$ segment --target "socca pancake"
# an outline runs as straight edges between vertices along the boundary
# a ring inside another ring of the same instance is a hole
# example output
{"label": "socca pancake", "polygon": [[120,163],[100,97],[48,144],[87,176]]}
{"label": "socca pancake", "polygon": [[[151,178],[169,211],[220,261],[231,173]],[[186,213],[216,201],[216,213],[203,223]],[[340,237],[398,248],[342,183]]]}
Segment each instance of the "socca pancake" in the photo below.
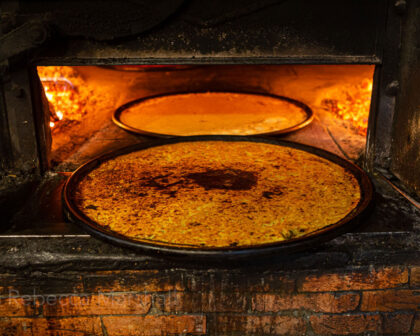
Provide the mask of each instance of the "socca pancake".
{"label": "socca pancake", "polygon": [[231,135],[248,135],[268,133],[293,127],[307,120],[308,114],[301,108],[288,101],[264,95],[236,93],[209,92],[207,93],[194,93],[170,95],[145,100],[122,111],[119,117],[120,122],[137,130],[160,134],[184,136],[195,135],[212,135],[216,134]]}
{"label": "socca pancake", "polygon": [[305,151],[283,146],[245,141],[201,141],[179,143],[153,147],[123,155],[104,162],[81,179],[75,187],[73,196],[77,207],[96,223],[110,230],[136,240],[150,240],[171,246],[210,247],[215,248],[273,243],[303,236],[337,222],[351,212],[357,205],[361,196],[359,184],[356,178],[344,168],[330,161]]}

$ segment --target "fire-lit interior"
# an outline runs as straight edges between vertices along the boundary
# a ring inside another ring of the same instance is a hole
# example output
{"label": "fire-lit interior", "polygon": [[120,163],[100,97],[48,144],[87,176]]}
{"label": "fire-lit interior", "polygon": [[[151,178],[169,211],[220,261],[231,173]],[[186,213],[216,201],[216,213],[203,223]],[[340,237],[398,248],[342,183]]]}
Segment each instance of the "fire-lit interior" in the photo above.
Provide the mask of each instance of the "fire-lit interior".
{"label": "fire-lit interior", "polygon": [[96,156],[120,147],[141,141],[144,137],[130,133],[116,126],[112,121],[113,112],[120,106],[135,99],[168,93],[221,90],[241,92],[269,93],[288,97],[302,102],[310,107],[314,114],[314,120],[309,126],[290,134],[284,136],[285,139],[308,144],[328,150],[353,161],[358,161],[364,154],[372,89],[374,66],[364,65],[220,65],[218,66],[134,66],[130,67],[64,66],[41,66],[37,68],[40,80],[49,103],[50,127],[52,136],[51,167],[57,171],[72,171],[84,162]]}
{"label": "fire-lit interior", "polygon": [[359,83],[353,83],[335,88],[328,91],[325,98],[322,101],[322,105],[328,110],[337,115],[340,119],[349,121],[352,128],[356,130],[360,135],[367,135],[368,120],[373,82],[371,78],[365,78]]}

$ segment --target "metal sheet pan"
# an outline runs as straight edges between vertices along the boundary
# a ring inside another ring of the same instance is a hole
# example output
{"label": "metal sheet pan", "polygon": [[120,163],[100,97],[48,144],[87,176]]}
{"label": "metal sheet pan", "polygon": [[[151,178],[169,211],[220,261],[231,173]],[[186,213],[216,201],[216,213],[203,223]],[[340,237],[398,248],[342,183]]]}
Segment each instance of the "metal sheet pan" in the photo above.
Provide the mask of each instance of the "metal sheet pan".
{"label": "metal sheet pan", "polygon": [[[223,136],[192,136],[158,140],[138,144],[121,149],[96,158],[83,165],[75,171],[67,181],[63,190],[63,198],[65,213],[68,219],[76,223],[92,235],[118,245],[149,253],[156,253],[174,257],[179,257],[197,260],[244,260],[276,254],[282,254],[295,252],[319,246],[320,244],[348,231],[360,223],[370,208],[374,192],[374,188],[368,175],[356,165],[336,155],[318,148],[273,138],[263,137]],[[361,192],[361,197],[356,207],[345,217],[334,224],[300,237],[278,242],[258,245],[216,248],[196,247],[192,248],[171,246],[148,240],[135,240],[109,230],[87,217],[76,205],[72,197],[74,189],[80,180],[103,162],[118,156],[160,145],[180,143],[195,141],[236,141],[257,142],[289,147],[305,151],[319,156],[343,167],[355,177],[359,183]]]}
{"label": "metal sheet pan", "polygon": [[137,134],[162,138],[168,138],[183,135],[171,135],[151,132],[141,129],[135,128],[121,121],[120,117],[123,111],[131,107],[152,99],[168,96],[199,93],[220,93],[247,94],[258,95],[273,98],[287,102],[302,109],[306,114],[305,120],[291,127],[286,128],[264,133],[260,133],[251,135],[250,136],[282,135],[297,131],[309,125],[312,121],[314,117],[311,108],[305,104],[299,101],[283,96],[265,93],[260,93],[241,91],[220,91],[213,90],[209,91],[196,91],[180,92],[150,96],[134,100],[121,106],[115,110],[112,119],[115,124],[127,131]]}

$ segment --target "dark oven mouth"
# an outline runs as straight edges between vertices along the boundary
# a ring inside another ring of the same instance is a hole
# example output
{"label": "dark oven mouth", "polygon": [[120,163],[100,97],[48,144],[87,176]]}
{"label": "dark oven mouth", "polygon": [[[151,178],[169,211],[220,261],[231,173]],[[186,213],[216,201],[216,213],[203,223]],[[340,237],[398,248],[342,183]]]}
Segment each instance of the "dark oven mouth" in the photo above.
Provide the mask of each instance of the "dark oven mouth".
{"label": "dark oven mouth", "polygon": [[[244,65],[138,65],[105,67],[101,66],[37,66],[36,79],[39,83],[40,95],[43,103],[46,137],[51,139],[47,151],[50,171],[60,174],[69,174],[77,170],[69,181],[76,181],[75,174],[80,174],[86,162],[101,162],[100,156],[112,151],[116,153],[123,152],[127,146],[142,147],[157,143],[157,138],[168,138],[171,142],[198,136],[244,137],[251,140],[253,136],[266,137],[276,143],[282,139],[306,148],[317,155],[330,155],[334,162],[347,162],[352,161],[363,166],[366,147],[366,139],[373,87],[374,65]],[[214,249],[175,248],[152,242],[139,243],[103,229],[79,211],[71,199],[69,182],[64,189],[64,210],[68,219],[77,223],[88,232],[117,244],[143,251],[211,259],[225,258],[236,259],[299,251],[308,248],[347,230],[359,223],[372,197],[372,186],[365,175],[359,181],[362,191],[361,207],[352,212],[348,218],[308,236],[286,242],[236,248]],[[346,167],[353,167],[349,162]]]}
{"label": "dark oven mouth", "polygon": [[[116,153],[126,152],[128,148],[145,147],[159,143],[159,138],[167,138],[167,143],[182,142],[192,136],[205,137],[208,129],[214,129],[213,137],[222,132],[221,138],[262,139],[276,143],[291,143],[332,158],[334,162],[344,162],[347,167],[365,166],[366,144],[373,93],[375,65],[232,65],[213,65],[111,66],[38,66],[34,75],[42,108],[45,136],[51,140],[45,144],[48,170],[54,177],[50,182],[54,185],[53,198],[46,197],[45,203],[57,202],[67,221],[79,224],[79,228],[69,228],[70,232],[88,233],[112,243],[142,252],[198,260],[244,260],[294,252],[315,247],[321,243],[355,228],[366,220],[373,190],[366,174],[357,178],[363,187],[361,207],[348,218],[313,234],[287,242],[237,248],[216,249],[173,247],[150,241],[139,242],[104,229],[78,210],[70,195],[70,181],[77,181],[76,175],[103,160],[102,156],[109,152]],[[275,123],[286,118],[294,119],[298,115],[302,116],[293,125],[282,128]],[[64,179],[76,171],[64,186],[64,203],[60,201]],[[123,113],[127,113],[138,117],[132,119],[126,118]],[[245,133],[241,134],[230,133],[233,128]],[[57,225],[53,223],[53,231],[57,230]]]}

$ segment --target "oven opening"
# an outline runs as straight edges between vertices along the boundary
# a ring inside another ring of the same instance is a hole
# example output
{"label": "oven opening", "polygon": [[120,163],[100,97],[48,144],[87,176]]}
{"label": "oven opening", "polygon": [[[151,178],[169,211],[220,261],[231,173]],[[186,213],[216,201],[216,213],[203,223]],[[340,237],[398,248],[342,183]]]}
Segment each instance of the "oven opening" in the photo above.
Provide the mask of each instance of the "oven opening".
{"label": "oven opening", "polygon": [[[46,132],[51,132],[50,168],[55,171],[72,171],[88,160],[107,152],[148,139],[149,134],[158,136],[212,134],[254,135],[261,134],[279,136],[285,139],[321,148],[358,163],[363,164],[373,80],[374,66],[370,65],[204,65],[200,66],[182,65],[120,65],[113,66],[37,66],[37,72],[48,104],[49,122]],[[133,117],[115,123],[115,111],[119,108],[124,112],[129,111]],[[135,130],[130,129],[130,122],[135,124]],[[138,100],[133,106],[125,104]],[[279,123],[280,119],[287,124]],[[269,106],[273,102],[278,105]]]}

